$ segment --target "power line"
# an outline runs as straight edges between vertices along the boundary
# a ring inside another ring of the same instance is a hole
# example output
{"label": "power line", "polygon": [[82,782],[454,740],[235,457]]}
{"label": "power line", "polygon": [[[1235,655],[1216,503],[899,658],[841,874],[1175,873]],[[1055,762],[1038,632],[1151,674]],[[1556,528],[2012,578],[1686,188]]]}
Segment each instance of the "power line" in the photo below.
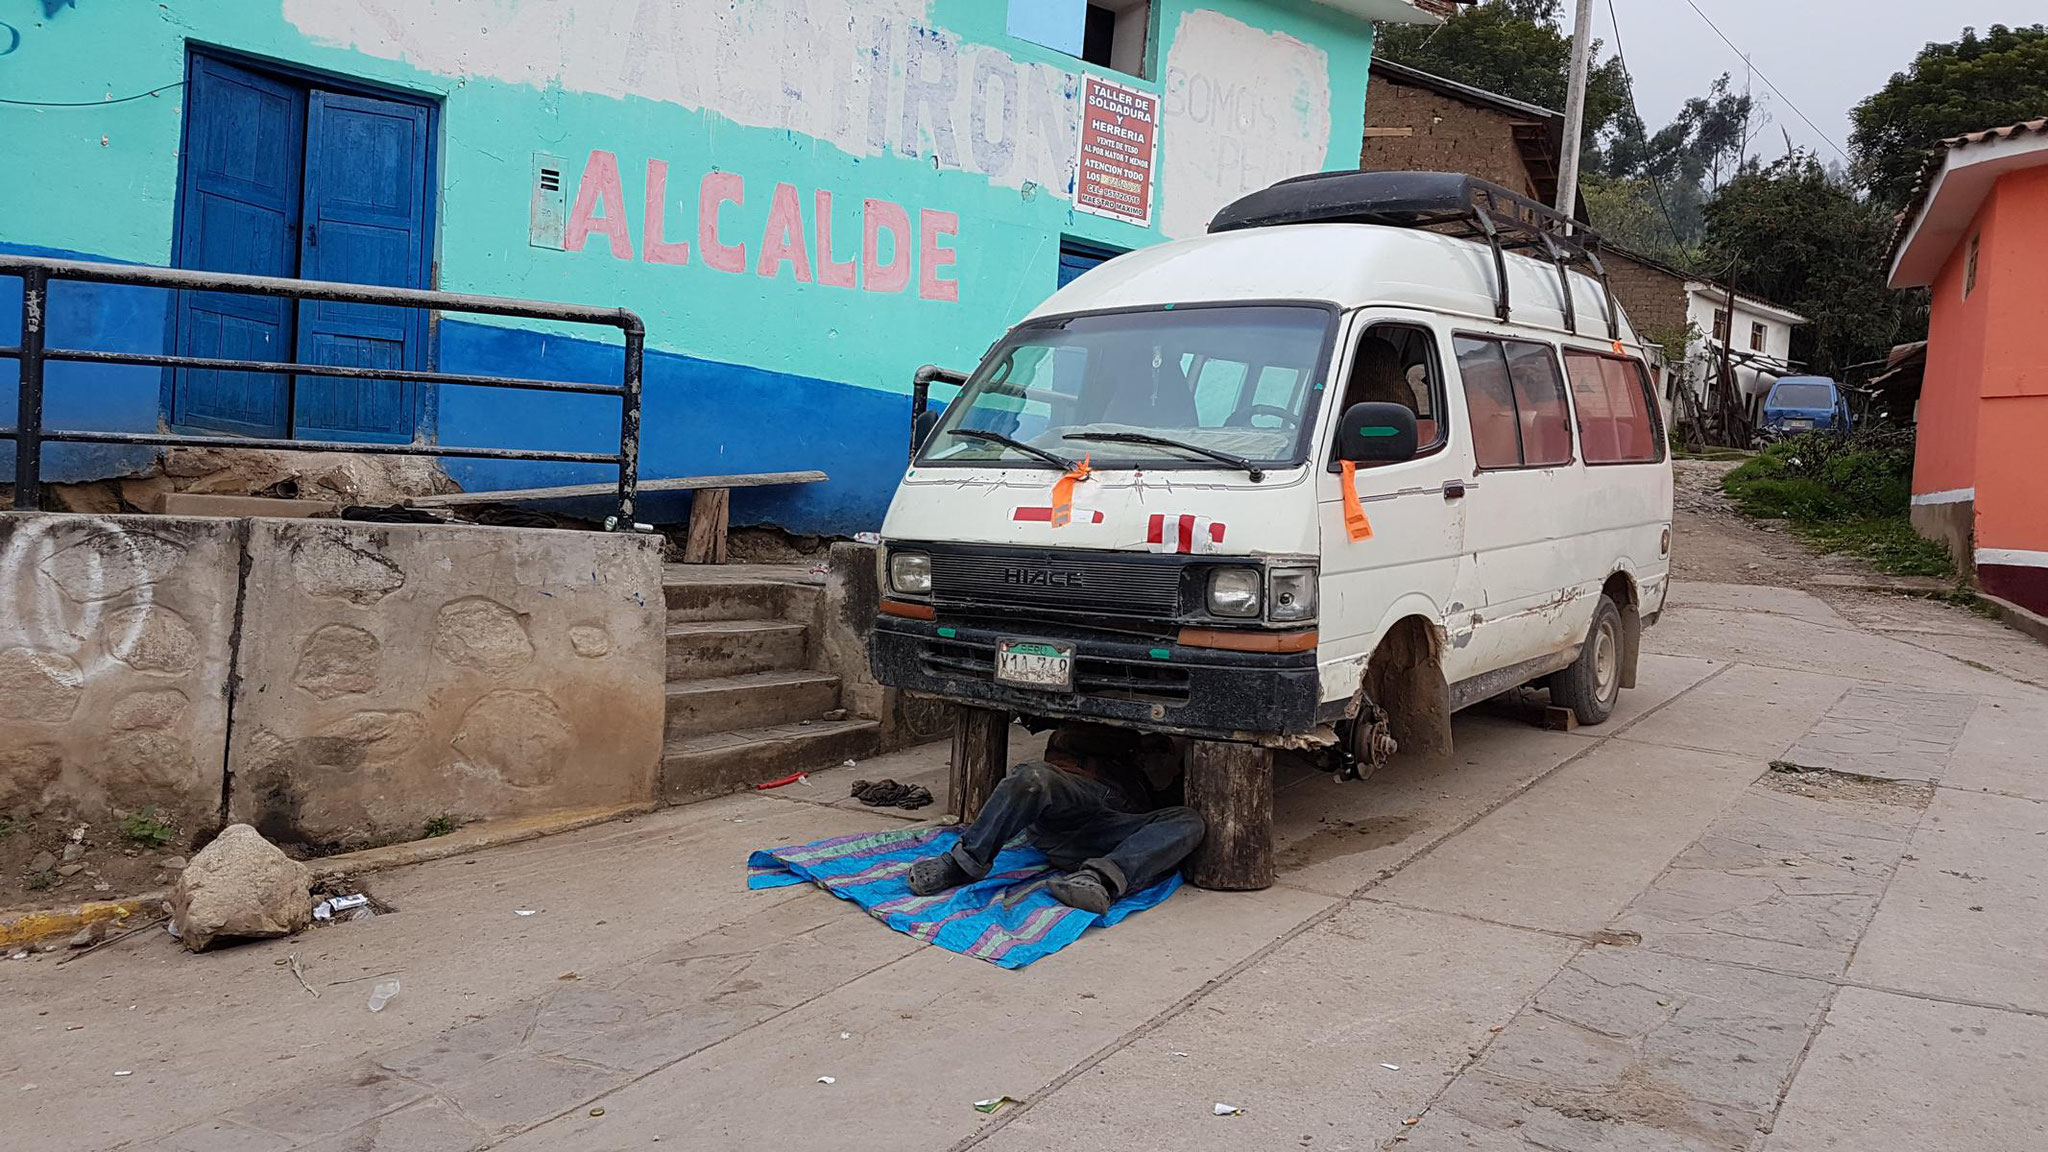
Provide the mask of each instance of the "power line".
{"label": "power line", "polygon": [[184,86],[184,80],[137,94],[118,98],[109,98],[96,101],[59,102],[51,101],[31,101],[0,98],[0,104],[29,107],[46,108],[71,108],[94,107],[123,103],[155,96],[163,92]]}
{"label": "power line", "polygon": [[1845,161],[1853,162],[1847,151],[1837,144],[1781,90],[1759,69],[1754,66],[1753,60],[1736,45],[1693,0],[1685,0],[1690,8],[1745,62],[1746,66],[1800,117],[1817,136],[1837,151]]}
{"label": "power line", "polygon": [[[1648,137],[1647,124],[1643,119],[1634,92],[1632,71],[1627,63],[1614,0],[1607,0],[1615,41],[1617,57],[1620,62],[1630,104],[1630,111],[1647,146]],[[1683,246],[1684,242],[1670,213],[1654,164],[1646,163],[1644,169],[1656,195],[1657,204],[1671,234],[1673,243]]]}

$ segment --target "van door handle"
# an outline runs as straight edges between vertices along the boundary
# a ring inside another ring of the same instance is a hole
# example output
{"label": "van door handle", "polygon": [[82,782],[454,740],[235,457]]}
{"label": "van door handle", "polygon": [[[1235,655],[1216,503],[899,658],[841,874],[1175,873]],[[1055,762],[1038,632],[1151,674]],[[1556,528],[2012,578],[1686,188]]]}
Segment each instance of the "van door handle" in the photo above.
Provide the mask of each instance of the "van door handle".
{"label": "van door handle", "polygon": [[1467,489],[1464,481],[1458,480],[1445,481],[1442,489],[1445,500],[1452,500],[1464,498]]}

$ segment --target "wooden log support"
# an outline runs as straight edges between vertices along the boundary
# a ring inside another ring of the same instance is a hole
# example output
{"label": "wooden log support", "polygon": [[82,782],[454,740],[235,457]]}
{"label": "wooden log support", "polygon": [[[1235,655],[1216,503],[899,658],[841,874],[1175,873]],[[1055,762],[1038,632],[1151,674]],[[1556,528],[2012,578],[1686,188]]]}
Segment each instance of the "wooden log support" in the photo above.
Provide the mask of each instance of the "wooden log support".
{"label": "wooden log support", "polygon": [[698,490],[692,497],[689,525],[682,559],[685,564],[722,564],[726,561],[729,518],[730,490],[724,487]]}
{"label": "wooden log support", "polygon": [[1187,880],[1199,888],[1232,891],[1265,890],[1276,880],[1273,841],[1273,759],[1271,750],[1255,745],[1195,740],[1187,753],[1185,784],[1186,803],[1200,813],[1206,824],[1206,836],[1184,867]]}
{"label": "wooden log support", "polygon": [[951,810],[963,823],[971,822],[1007,771],[1007,740],[1011,716],[1005,711],[956,704],[951,749]]}

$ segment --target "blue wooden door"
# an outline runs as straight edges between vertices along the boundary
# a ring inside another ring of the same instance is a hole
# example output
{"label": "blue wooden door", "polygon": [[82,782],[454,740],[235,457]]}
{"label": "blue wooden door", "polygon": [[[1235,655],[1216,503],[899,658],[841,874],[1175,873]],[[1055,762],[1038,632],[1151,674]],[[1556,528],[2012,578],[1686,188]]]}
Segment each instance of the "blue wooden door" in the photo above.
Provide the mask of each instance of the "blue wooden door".
{"label": "blue wooden door", "polygon": [[[278,276],[297,275],[306,94],[300,89],[208,57],[197,57],[191,71],[176,264],[184,268]],[[231,294],[180,292],[173,306],[176,352],[186,355],[272,361],[289,359],[293,343],[291,302],[282,299]],[[290,426],[290,388],[284,375],[178,369],[171,380],[171,423],[182,427],[257,436],[287,436]]]}
{"label": "blue wooden door", "polygon": [[[315,90],[310,94],[305,143],[304,219],[299,252],[300,275],[309,279],[418,288],[426,284],[426,256],[428,113],[421,105]],[[425,351],[425,315],[418,310],[372,305],[307,301],[299,306],[297,345],[301,362],[376,368],[420,368]],[[295,433],[304,438],[408,442],[413,438],[420,402],[416,383],[382,379],[346,380],[299,376],[294,406]]]}

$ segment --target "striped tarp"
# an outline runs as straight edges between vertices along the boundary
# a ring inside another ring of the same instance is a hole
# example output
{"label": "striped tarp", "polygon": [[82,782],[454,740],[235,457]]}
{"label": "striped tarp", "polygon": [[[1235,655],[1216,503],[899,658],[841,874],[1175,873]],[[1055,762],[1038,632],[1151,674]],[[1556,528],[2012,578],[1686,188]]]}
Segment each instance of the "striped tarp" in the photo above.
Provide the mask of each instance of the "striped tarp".
{"label": "striped tarp", "polygon": [[748,887],[757,889],[811,882],[855,904],[886,925],[922,941],[1007,968],[1020,968],[1073,942],[1092,926],[1108,926],[1168,898],[1182,882],[1177,874],[1122,899],[1101,916],[1065,906],[1044,891],[1044,882],[1058,873],[1041,853],[1020,838],[1004,848],[985,880],[930,897],[914,896],[903,879],[913,861],[951,849],[959,836],[953,828],[897,828],[754,852],[748,860]]}

